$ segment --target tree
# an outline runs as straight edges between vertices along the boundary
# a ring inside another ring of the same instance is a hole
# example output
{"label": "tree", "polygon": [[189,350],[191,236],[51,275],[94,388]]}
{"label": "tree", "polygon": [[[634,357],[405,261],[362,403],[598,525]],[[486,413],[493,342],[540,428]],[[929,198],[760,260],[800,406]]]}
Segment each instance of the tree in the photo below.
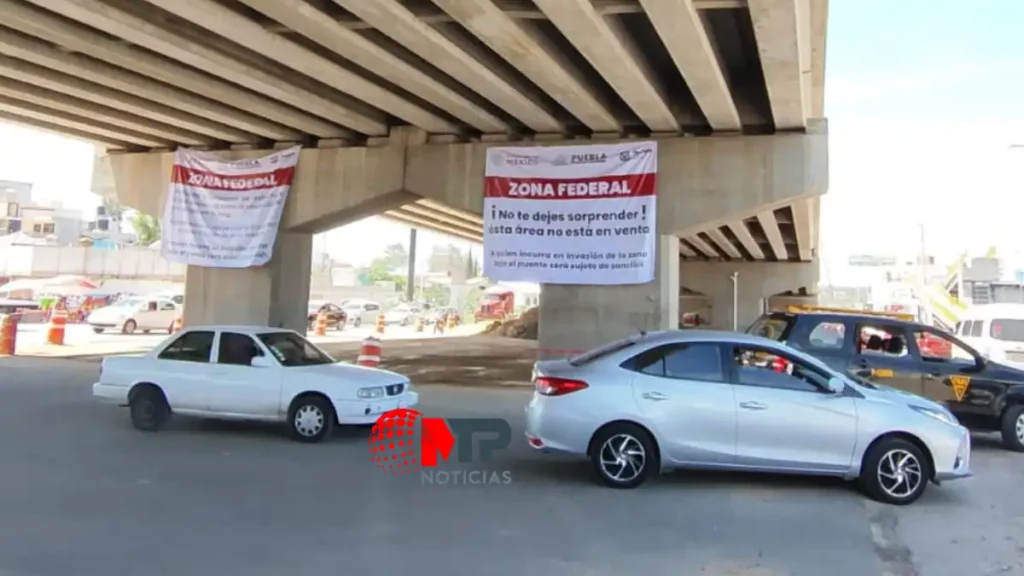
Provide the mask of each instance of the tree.
{"label": "tree", "polygon": [[136,235],[138,245],[144,246],[148,246],[160,240],[161,236],[161,229],[159,221],[155,218],[136,211],[133,218],[132,225]]}
{"label": "tree", "polygon": [[383,255],[378,258],[392,270],[401,267],[407,266],[409,262],[409,255],[404,245],[400,243],[396,243],[386,247]]}
{"label": "tree", "polygon": [[125,211],[124,206],[121,206],[117,200],[112,198],[104,197],[102,200],[102,205],[110,219],[115,222],[121,222]]}

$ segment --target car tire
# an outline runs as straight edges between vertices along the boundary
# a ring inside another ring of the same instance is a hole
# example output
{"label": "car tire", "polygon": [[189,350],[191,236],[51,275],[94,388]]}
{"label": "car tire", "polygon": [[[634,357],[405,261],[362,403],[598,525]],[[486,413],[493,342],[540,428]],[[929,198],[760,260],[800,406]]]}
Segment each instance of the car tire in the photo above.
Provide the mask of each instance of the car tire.
{"label": "car tire", "polygon": [[[659,469],[657,446],[647,431],[638,425],[627,423],[617,423],[603,428],[596,433],[591,443],[590,456],[595,477],[601,483],[609,487],[621,489],[635,488],[645,482],[648,477]],[[626,453],[623,461],[615,464],[618,451],[624,448]]]}
{"label": "car tire", "polygon": [[141,431],[154,432],[159,430],[164,424],[170,415],[170,408],[162,391],[157,386],[149,384],[141,384],[133,388],[129,395],[129,404],[130,416],[133,427]]}
{"label": "car tire", "polygon": [[1002,441],[1004,448],[1016,452],[1024,452],[1024,406],[1018,405],[1007,407],[1003,415],[1001,425],[1001,431]]}
{"label": "car tire", "polygon": [[400,326],[403,327],[404,327],[408,326],[409,322],[408,318],[403,318],[400,322]]}
{"label": "car tire", "polygon": [[293,439],[306,443],[315,443],[320,442],[331,435],[336,421],[336,415],[332,404],[323,396],[313,394],[301,395],[293,401],[288,413],[288,420],[289,432]]}
{"label": "car tire", "polygon": [[859,484],[866,495],[879,502],[896,505],[907,505],[916,501],[924,494],[932,474],[928,458],[916,444],[903,438],[892,437],[881,440],[870,447],[863,460]]}
{"label": "car tire", "polygon": [[361,325],[362,324],[361,319],[362,318],[358,317],[353,321],[353,327],[355,328],[359,328]]}
{"label": "car tire", "polygon": [[121,330],[122,334],[128,335],[132,334],[136,331],[137,327],[137,323],[133,320],[129,319],[123,325]]}
{"label": "car tire", "polygon": [[102,334],[104,331],[104,329],[102,328],[92,328],[93,332],[96,334]]}

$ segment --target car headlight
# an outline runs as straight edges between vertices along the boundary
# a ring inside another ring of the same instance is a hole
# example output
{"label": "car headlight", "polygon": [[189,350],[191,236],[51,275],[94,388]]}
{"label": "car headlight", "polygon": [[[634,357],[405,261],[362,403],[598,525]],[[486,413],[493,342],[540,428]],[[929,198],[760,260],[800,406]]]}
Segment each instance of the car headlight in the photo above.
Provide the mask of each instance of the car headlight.
{"label": "car headlight", "polygon": [[362,388],[357,391],[357,396],[362,399],[371,399],[380,398],[384,396],[384,391],[383,387],[374,387]]}
{"label": "car headlight", "polygon": [[920,413],[957,427],[959,423],[955,416],[947,410],[941,409],[937,409],[913,405],[909,406]]}

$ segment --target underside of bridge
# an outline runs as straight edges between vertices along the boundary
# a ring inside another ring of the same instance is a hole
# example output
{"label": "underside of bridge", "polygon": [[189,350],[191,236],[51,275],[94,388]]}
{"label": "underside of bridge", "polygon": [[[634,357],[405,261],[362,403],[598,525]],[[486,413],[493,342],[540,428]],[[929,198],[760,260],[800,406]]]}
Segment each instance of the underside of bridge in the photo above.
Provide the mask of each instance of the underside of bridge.
{"label": "underside of bridge", "polygon": [[[720,275],[741,266],[753,284],[749,295],[805,290],[814,285],[820,195],[828,189],[827,128],[823,114],[827,0],[1,0],[0,5],[0,119],[92,141],[107,152],[98,164],[96,189],[149,214],[161,214],[174,150],[181,146],[220,151],[228,158],[249,158],[270,149],[302,145],[299,166],[282,222],[279,250],[308,251],[310,235],[372,214],[472,241],[482,240],[482,179],[487,147],[573,144],[641,138],[659,141],[658,280],[642,288],[600,289],[546,287],[541,318],[594,316],[611,332],[587,331],[590,338],[607,339],[639,318],[648,326],[673,325],[681,286],[725,301]],[[293,258],[262,271],[189,270],[188,286],[198,291],[229,281],[262,288],[262,300],[219,319],[254,319],[253,306],[289,325],[305,314],[280,278],[302,276]]]}
{"label": "underside of bridge", "polygon": [[[4,0],[0,22],[0,118],[89,140],[110,151],[143,152],[186,146],[210,149],[269,148],[280,142],[297,142],[307,147],[372,145],[398,125],[418,126],[429,135],[427,143],[520,141],[716,134],[763,134],[805,129],[809,119],[822,118],[827,1],[823,0]],[[818,203],[808,199],[686,233],[679,248],[685,258],[741,260],[811,260]],[[420,202],[385,212],[390,219],[472,240],[481,239],[480,218]]]}

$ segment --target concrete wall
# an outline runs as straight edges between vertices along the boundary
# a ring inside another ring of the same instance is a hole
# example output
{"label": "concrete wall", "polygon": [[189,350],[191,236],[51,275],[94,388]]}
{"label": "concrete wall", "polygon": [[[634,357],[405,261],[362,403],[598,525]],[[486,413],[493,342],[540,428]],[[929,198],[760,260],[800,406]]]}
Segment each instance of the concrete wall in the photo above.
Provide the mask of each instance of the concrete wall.
{"label": "concrete wall", "polygon": [[[751,324],[763,311],[768,298],[789,291],[797,291],[803,287],[811,293],[817,287],[819,272],[819,263],[769,262],[699,262],[685,261],[680,264],[680,285],[711,298],[711,315],[708,319],[711,328],[732,330],[733,326],[733,285],[731,274],[737,272],[737,305],[736,310],[737,326],[741,331]],[[793,303],[813,303],[813,299],[796,299]],[[683,310],[682,312],[700,312],[700,310]]]}
{"label": "concrete wall", "polygon": [[105,249],[84,247],[15,245],[0,247],[0,276],[35,277],[45,278],[61,275],[77,275],[93,277],[180,280],[184,278],[185,266],[169,262],[162,257],[159,251],[141,248]]}
{"label": "concrete wall", "polygon": [[617,286],[566,285],[541,285],[539,312],[539,345],[541,357],[560,357],[573,350],[585,350],[638,332],[677,328],[679,319],[679,278],[678,237],[665,235],[659,238],[657,249],[657,263],[654,281],[644,284]]}
{"label": "concrete wall", "polygon": [[[659,139],[659,232],[681,235],[712,223],[724,223],[825,193],[828,185],[828,146],[826,125],[820,121],[805,134],[791,133],[761,136],[680,137]],[[387,145],[376,147],[304,149],[300,155],[299,167],[281,225],[286,231],[319,232],[424,198],[475,214],[482,214],[484,166],[487,148],[498,144],[476,143],[454,144],[418,144],[423,139],[395,138]],[[161,215],[174,156],[170,153],[114,154],[107,157],[120,203],[153,215]],[[224,151],[224,157],[237,159],[264,155],[265,151]],[[100,167],[97,178],[108,173],[105,167]]]}

